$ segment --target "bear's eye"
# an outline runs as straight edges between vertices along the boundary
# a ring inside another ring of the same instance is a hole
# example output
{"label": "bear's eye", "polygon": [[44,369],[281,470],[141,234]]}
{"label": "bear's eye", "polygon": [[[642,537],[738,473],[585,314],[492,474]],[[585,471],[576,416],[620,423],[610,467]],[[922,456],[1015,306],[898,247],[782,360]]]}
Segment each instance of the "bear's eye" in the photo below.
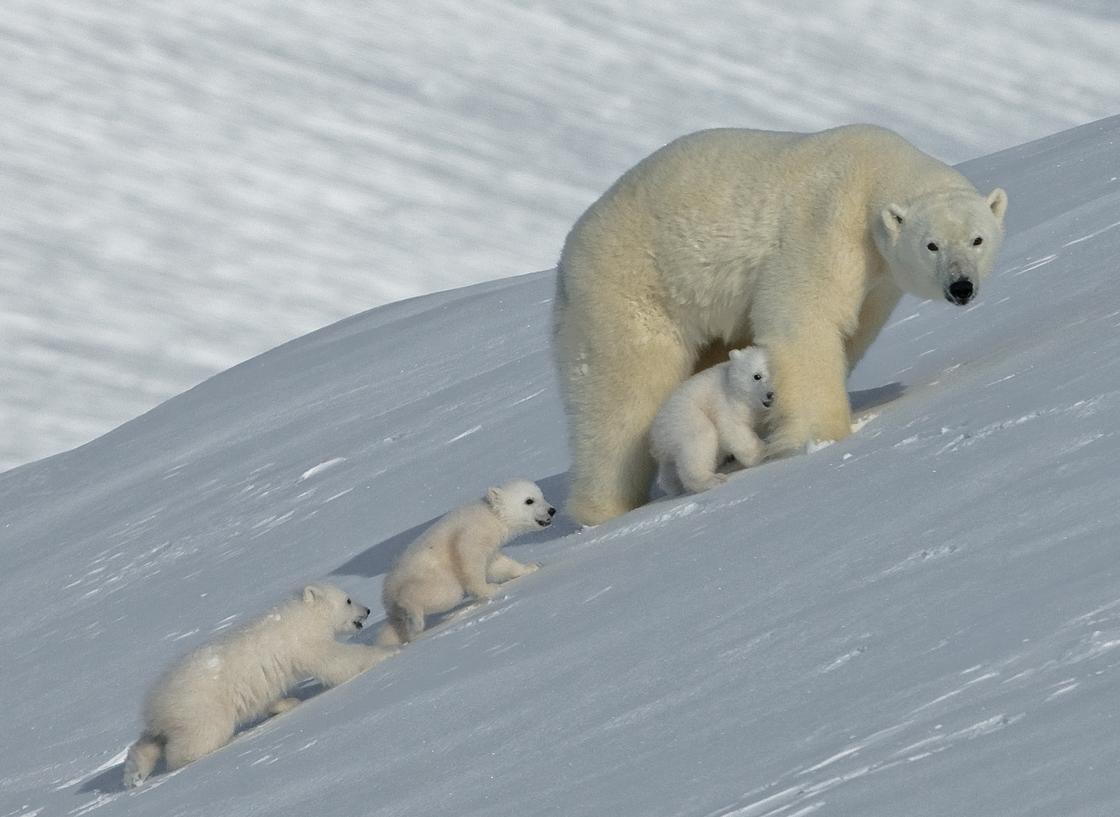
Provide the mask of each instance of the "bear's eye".
{"label": "bear's eye", "polygon": [[759,373],[755,373],[753,377],[755,381],[759,381],[762,379],[762,375]]}
{"label": "bear's eye", "polygon": [[982,244],[983,242],[983,238],[979,236],[978,236],[972,242],[973,246],[978,246]]}
{"label": "bear's eye", "polygon": [[936,252],[940,249],[937,244],[933,242],[931,242],[927,245],[927,249],[932,252]]}
{"label": "bear's eye", "polygon": [[347,598],[346,601],[347,605],[351,605],[352,604],[352,600],[349,598]]}
{"label": "bear's eye", "polygon": [[524,501],[526,505],[530,505],[534,504],[534,499],[532,498],[528,498]]}

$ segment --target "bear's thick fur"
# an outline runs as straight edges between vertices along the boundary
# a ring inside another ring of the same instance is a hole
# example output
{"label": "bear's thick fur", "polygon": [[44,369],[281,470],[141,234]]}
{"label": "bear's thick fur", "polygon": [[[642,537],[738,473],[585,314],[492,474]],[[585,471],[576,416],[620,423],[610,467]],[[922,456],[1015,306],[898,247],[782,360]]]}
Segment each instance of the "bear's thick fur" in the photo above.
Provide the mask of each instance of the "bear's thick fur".
{"label": "bear's thick fur", "polygon": [[925,154],[888,129],[855,124],[810,135],[724,128],[687,135],[653,153],[621,177],[577,222],[568,236],[559,262],[554,310],[555,354],[568,415],[572,460],[571,515],[585,525],[604,521],[646,502],[654,468],[647,435],[654,415],[669,393],[696,370],[726,358],[726,350],[754,344],[767,347],[777,395],[767,455],[785,455],[816,441],[836,440],[850,434],[850,413],[845,386],[847,375],[879,332],[903,292],[963,304],[972,299],[992,265],[1002,239],[1006,194],[998,188],[984,198],[959,172]]}
{"label": "bear's thick fur", "polygon": [[534,572],[539,566],[522,564],[502,553],[501,548],[512,536],[550,525],[556,510],[544,498],[540,488],[533,482],[519,479],[489,488],[484,499],[464,505],[446,514],[407,547],[384,580],[383,593],[386,621],[378,635],[378,644],[392,646],[409,642],[423,631],[427,614],[444,612],[459,604],[466,594],[476,599],[488,599],[497,592],[498,584]]}
{"label": "bear's thick fur", "polygon": [[765,446],[757,433],[775,397],[772,390],[766,352],[761,347],[749,347],[743,350],[731,349],[729,360],[715,365],[690,377],[673,392],[658,411],[651,426],[651,452],[658,463],[658,484],[667,495],[702,492],[725,482],[728,476],[719,470],[726,456],[732,456],[740,468],[748,468],[762,461]]}
{"label": "bear's thick fur", "polygon": [[289,710],[299,701],[283,697],[285,692],[301,679],[316,678],[326,686],[340,685],[394,653],[382,647],[336,642],[337,635],[359,631],[371,610],[354,602],[344,591],[330,584],[311,584],[293,598],[220,639],[195,649],[170,667],[149,692],[143,710],[144,732],[128,751],[123,771],[124,786],[131,787],[142,784],[163,754],[168,770],[173,770],[214,751],[229,741],[240,723]]}

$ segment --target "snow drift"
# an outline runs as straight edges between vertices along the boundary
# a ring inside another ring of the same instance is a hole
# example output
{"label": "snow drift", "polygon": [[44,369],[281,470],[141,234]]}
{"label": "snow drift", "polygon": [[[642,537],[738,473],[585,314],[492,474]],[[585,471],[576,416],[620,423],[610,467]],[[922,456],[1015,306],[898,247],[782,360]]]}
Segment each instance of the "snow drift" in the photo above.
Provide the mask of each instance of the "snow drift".
{"label": "snow drift", "polygon": [[509,548],[515,558],[541,560],[545,568],[506,587],[498,599],[456,615],[368,674],[260,725],[217,753],[132,793],[120,790],[121,753],[137,733],[142,693],[170,659],[311,578],[329,575],[361,599],[374,600],[390,560],[431,519],[507,476],[533,477],[562,508],[566,462],[563,423],[548,351],[552,272],[542,272],[403,302],[355,316],[234,367],[80,449],[0,474],[0,550],[5,576],[0,601],[0,687],[7,695],[0,749],[0,815],[62,814],[581,815],[730,817],[1016,815],[1105,817],[1119,812],[1120,592],[1116,464],[1120,450],[1120,300],[1114,269],[1120,249],[1119,116],[962,165],[982,190],[999,183],[1010,193],[1007,243],[995,274],[973,307],[905,301],[850,381],[854,404],[871,419],[856,436],[814,454],[758,467],[707,494],[653,504],[599,528],[576,532],[564,522]]}

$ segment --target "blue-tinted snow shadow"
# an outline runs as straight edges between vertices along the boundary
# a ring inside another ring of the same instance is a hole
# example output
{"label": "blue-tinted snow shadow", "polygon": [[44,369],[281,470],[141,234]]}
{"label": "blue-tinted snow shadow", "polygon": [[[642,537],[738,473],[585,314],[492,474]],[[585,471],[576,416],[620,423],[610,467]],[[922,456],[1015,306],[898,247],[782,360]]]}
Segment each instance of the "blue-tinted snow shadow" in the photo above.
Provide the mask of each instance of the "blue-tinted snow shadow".
{"label": "blue-tinted snow shadow", "polygon": [[[76,789],[75,794],[112,794],[127,791],[123,784],[123,763],[108,768],[86,780]],[[162,760],[156,771],[162,771]]]}
{"label": "blue-tinted snow shadow", "polygon": [[906,388],[902,383],[895,381],[882,386],[850,392],[848,396],[852,412],[862,412],[892,402],[905,394]]}
{"label": "blue-tinted snow shadow", "polygon": [[[398,533],[360,552],[332,571],[330,575],[348,575],[372,578],[387,573],[404,549],[440,517],[434,517],[425,522]],[[565,536],[578,530],[578,526],[559,513],[552,525],[546,529],[519,537],[515,541],[514,545],[545,542]],[[547,500],[562,512],[568,496],[568,482],[566,472],[536,480]]]}

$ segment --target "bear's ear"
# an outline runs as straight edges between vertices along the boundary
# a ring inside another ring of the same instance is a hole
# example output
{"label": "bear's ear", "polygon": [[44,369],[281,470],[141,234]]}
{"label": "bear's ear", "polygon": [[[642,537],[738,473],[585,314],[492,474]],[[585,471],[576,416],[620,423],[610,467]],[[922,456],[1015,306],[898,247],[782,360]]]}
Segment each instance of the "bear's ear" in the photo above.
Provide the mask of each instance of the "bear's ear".
{"label": "bear's ear", "polygon": [[1002,188],[995,188],[987,197],[987,202],[994,216],[1002,224],[1007,205],[1007,194]]}
{"label": "bear's ear", "polygon": [[880,215],[884,228],[889,236],[896,238],[904,221],[906,214],[906,207],[896,204],[890,204],[882,210]]}
{"label": "bear's ear", "polygon": [[303,591],[303,601],[308,604],[315,602],[321,596],[319,589],[312,585],[307,585]]}
{"label": "bear's ear", "polygon": [[729,358],[733,360],[742,357],[743,353],[741,349],[731,349],[729,352]]}
{"label": "bear's ear", "polygon": [[495,508],[499,505],[500,491],[498,487],[490,487],[487,491],[485,498],[486,503]]}

